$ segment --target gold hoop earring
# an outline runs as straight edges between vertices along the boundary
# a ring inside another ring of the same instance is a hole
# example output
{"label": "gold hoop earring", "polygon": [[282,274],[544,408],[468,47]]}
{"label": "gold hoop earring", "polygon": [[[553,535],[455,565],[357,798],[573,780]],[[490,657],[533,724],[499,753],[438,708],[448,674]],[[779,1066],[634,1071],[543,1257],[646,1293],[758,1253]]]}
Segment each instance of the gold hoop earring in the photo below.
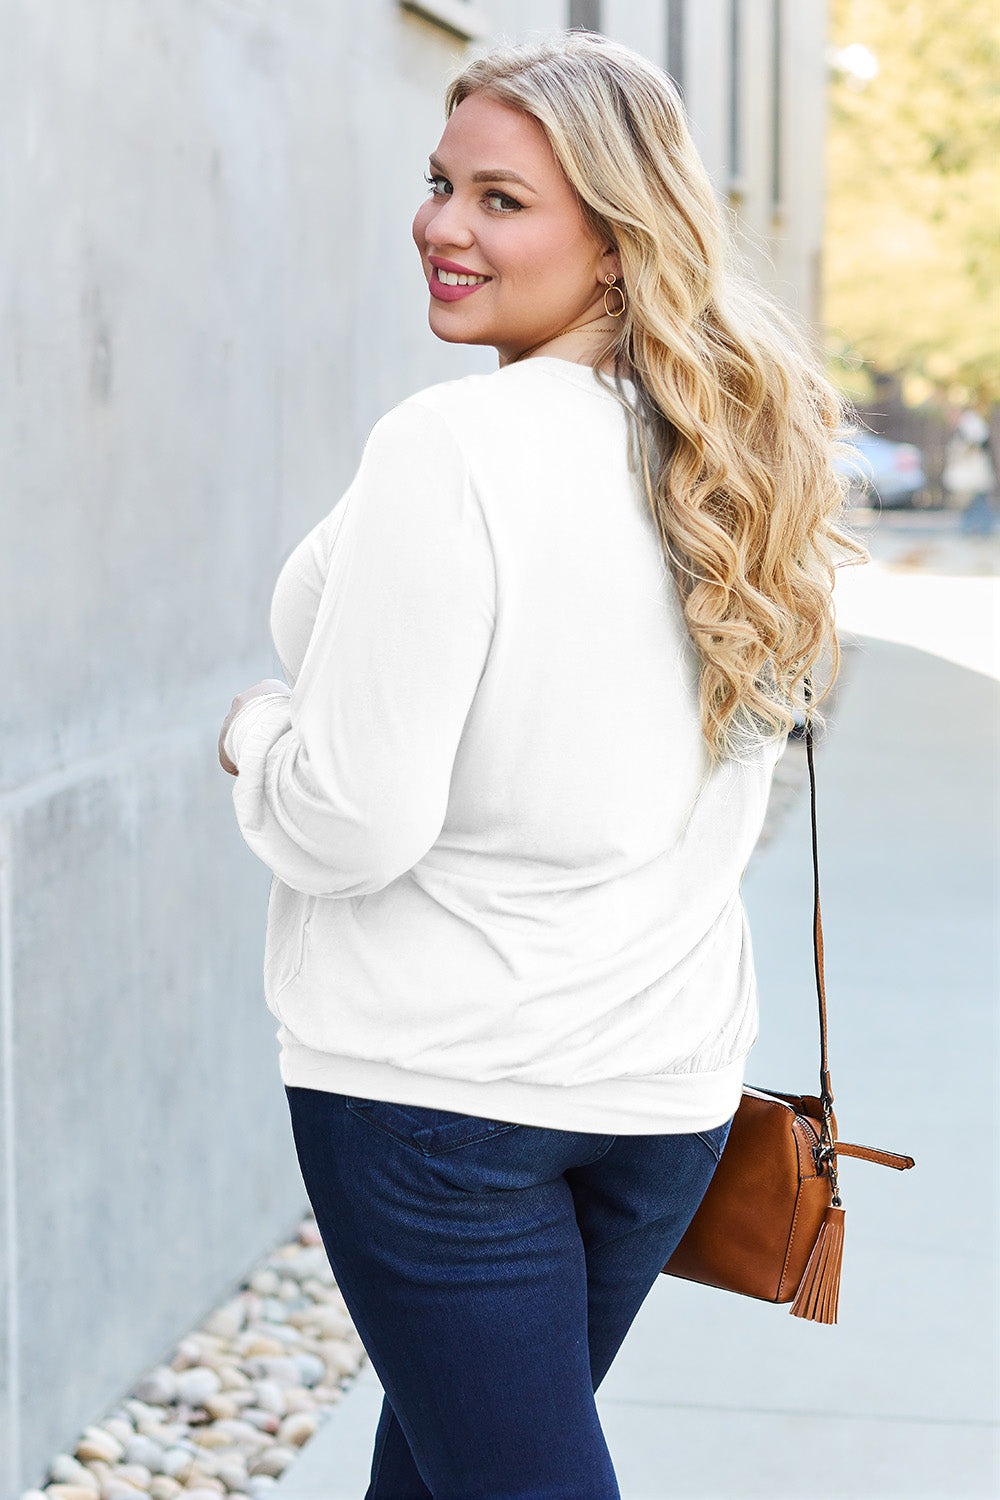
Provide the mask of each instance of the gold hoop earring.
{"label": "gold hoop earring", "polygon": [[[606,316],[617,318],[623,315],[626,309],[626,300],[622,288],[616,284],[618,278],[612,273],[608,273],[604,279],[607,284],[603,299]],[[620,300],[620,306],[615,312],[608,306],[608,296],[611,291],[615,292]]]}

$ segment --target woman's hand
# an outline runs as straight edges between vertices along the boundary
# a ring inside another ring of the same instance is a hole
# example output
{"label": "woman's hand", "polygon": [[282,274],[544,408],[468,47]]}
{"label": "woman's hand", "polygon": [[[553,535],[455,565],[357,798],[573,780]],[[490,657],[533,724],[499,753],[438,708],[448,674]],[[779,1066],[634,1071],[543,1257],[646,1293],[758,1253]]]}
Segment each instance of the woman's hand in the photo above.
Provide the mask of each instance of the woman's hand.
{"label": "woman's hand", "polygon": [[225,737],[232,722],[241,709],[256,697],[277,693],[288,695],[290,690],[287,684],[277,679],[266,679],[233,698],[231,708],[221,728],[218,743],[219,761],[225,771],[234,776],[238,775],[238,769],[226,753],[224,747]]}

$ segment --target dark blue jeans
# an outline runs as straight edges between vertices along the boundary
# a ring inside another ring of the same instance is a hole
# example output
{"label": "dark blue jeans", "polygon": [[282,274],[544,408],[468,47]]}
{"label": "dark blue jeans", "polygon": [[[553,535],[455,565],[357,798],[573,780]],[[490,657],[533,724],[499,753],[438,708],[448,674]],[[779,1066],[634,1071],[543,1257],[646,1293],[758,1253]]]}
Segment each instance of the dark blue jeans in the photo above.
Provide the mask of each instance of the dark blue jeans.
{"label": "dark blue jeans", "polygon": [[698,1134],[606,1135],[549,1129],[296,1087],[286,1089],[300,1168],[337,1283],[386,1394],[377,1431],[367,1500],[616,1500],[620,1493],[593,1397],[639,1309],[696,1210],[721,1154],[730,1123]]}

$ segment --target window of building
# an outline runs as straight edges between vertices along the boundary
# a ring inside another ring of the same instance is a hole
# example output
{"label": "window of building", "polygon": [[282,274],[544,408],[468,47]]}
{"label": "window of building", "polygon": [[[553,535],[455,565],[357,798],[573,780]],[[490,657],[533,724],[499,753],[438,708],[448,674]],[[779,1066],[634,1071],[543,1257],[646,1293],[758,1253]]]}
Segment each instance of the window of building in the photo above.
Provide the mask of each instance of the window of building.
{"label": "window of building", "polygon": [[666,49],[667,71],[683,94],[685,79],[685,0],[667,0],[667,45]]}
{"label": "window of building", "polygon": [[493,29],[488,19],[477,5],[468,0],[399,0],[400,8],[434,24],[452,36],[466,42],[481,41],[489,37]]}
{"label": "window of building", "polygon": [[782,164],[783,144],[782,76],[783,72],[783,9],[782,0],[771,0],[772,58],[771,129],[771,200],[773,214],[781,214],[784,188]]}
{"label": "window of building", "polygon": [[740,193],[743,162],[742,139],[742,55],[741,0],[729,0],[728,48],[729,52],[728,148],[728,165],[731,191]]}
{"label": "window of building", "polygon": [[570,29],[583,29],[596,32],[601,30],[601,5],[600,0],[570,0],[568,25]]}

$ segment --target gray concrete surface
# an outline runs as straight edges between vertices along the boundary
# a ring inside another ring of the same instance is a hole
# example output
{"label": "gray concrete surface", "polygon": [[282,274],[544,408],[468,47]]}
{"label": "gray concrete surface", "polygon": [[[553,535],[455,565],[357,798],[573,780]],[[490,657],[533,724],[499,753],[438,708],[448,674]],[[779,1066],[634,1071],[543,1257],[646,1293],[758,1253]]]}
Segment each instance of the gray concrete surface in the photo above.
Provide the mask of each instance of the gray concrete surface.
{"label": "gray concrete surface", "polygon": [[[644,1304],[597,1398],[625,1500],[981,1500],[999,1493],[997,1459],[996,1225],[997,905],[997,681],[907,645],[861,639],[849,653],[846,681],[818,765],[824,910],[827,936],[832,1071],[842,1138],[910,1152],[918,1166],[905,1176],[856,1161],[842,1165],[848,1236],[838,1327],[807,1325],[783,1310],[661,1277]],[[763,1086],[811,1089],[816,1075],[817,1037],[810,964],[810,883],[807,806],[801,798],[752,865],[745,882],[762,996],[762,1027],[748,1077]],[[359,1500],[364,1493],[382,1389],[370,1365],[279,1485],[276,1500]]]}

